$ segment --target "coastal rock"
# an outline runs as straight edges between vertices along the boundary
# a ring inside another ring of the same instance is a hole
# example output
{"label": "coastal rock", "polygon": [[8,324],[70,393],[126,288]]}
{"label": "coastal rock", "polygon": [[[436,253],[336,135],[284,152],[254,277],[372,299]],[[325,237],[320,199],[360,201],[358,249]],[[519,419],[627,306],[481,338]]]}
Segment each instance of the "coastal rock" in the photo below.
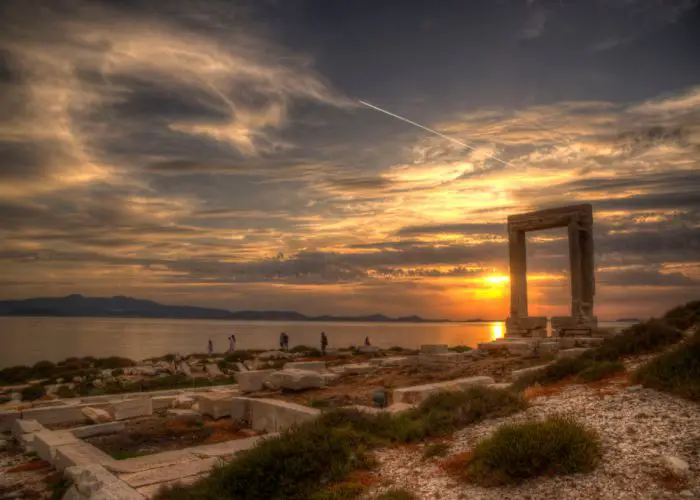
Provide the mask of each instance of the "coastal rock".
{"label": "coastal rock", "polygon": [[179,365],[177,370],[181,373],[185,374],[186,376],[190,377],[192,376],[192,372],[190,367],[186,362],[182,361]]}
{"label": "coastal rock", "polygon": [[290,369],[277,372],[270,375],[270,381],[275,385],[283,389],[294,390],[300,390],[316,388],[320,388],[324,386],[324,379],[322,375],[313,371]]}
{"label": "coastal rock", "polygon": [[102,423],[111,422],[113,419],[111,415],[107,411],[102,409],[89,407],[84,407],[86,408],[82,408],[82,412],[88,420],[94,423]]}
{"label": "coastal rock", "polygon": [[290,359],[294,357],[289,353],[281,351],[268,351],[260,354],[258,358],[262,360],[281,359]]}
{"label": "coastal rock", "polygon": [[220,369],[217,364],[211,363],[206,365],[205,366],[205,370],[208,376],[212,378],[219,377],[224,375],[222,371]]}

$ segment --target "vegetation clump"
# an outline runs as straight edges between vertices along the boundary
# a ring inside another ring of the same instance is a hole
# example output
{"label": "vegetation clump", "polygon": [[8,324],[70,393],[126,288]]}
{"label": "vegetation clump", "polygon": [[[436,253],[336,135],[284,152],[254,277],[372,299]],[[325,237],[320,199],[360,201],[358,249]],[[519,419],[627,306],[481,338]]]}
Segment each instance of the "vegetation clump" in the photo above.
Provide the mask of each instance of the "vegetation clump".
{"label": "vegetation clump", "polygon": [[497,429],[493,435],[478,443],[471,457],[461,475],[465,480],[484,486],[493,486],[509,484],[517,484],[534,477],[544,475],[559,475],[589,472],[593,470],[599,462],[601,454],[599,440],[595,433],[568,417],[552,416],[543,421],[520,424],[506,424]]}
{"label": "vegetation clump", "polygon": [[700,325],[700,300],[696,300],[685,304],[672,309],[664,315],[663,320],[668,324],[682,331],[685,331],[695,325]]}
{"label": "vegetation clump", "polygon": [[591,382],[603,379],[612,375],[624,372],[625,368],[623,363],[619,361],[596,361],[591,363],[579,373],[579,377],[585,382]]}
{"label": "vegetation clump", "polygon": [[393,489],[381,494],[377,498],[377,500],[417,500],[417,497],[412,493],[404,489]]}
{"label": "vegetation clump", "polygon": [[46,395],[46,391],[44,387],[38,384],[34,384],[27,387],[21,390],[22,400],[25,401],[34,401]]}
{"label": "vegetation clump", "polygon": [[443,457],[447,455],[449,451],[449,445],[446,443],[433,443],[425,447],[423,451],[423,459],[426,460],[437,457]]}
{"label": "vegetation clump", "polygon": [[[373,464],[368,451],[375,447],[393,442],[413,442],[428,437],[445,435],[459,428],[489,417],[504,416],[524,408],[526,404],[521,397],[507,391],[477,387],[464,392],[436,394],[427,399],[419,407],[395,416],[388,414],[370,415],[356,411],[335,410],[325,413],[316,420],[287,431],[277,438],[266,440],[192,486],[171,488],[162,492],[158,498],[170,500],[216,500],[228,498],[246,499],[308,499],[321,494],[351,494],[347,490],[333,492],[323,485],[341,483],[352,471],[370,468]],[[352,498],[341,496],[320,498]]]}
{"label": "vegetation clump", "polygon": [[648,387],[672,393],[691,400],[700,401],[700,334],[696,333],[693,337],[669,351],[655,358],[638,369],[632,376],[633,381]]}

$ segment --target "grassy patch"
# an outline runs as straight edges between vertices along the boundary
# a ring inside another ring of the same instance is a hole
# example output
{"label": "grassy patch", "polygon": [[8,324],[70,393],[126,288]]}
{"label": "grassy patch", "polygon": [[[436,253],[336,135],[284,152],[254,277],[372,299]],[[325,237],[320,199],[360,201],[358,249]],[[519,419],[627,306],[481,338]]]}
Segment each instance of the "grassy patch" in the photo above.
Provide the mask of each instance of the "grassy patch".
{"label": "grassy patch", "polygon": [[322,409],[329,408],[331,405],[330,401],[325,399],[312,399],[309,403],[310,407],[318,409]]}
{"label": "grassy patch", "polygon": [[432,443],[424,448],[423,453],[423,459],[426,460],[437,457],[443,457],[447,455],[449,451],[449,445],[446,443]]}
{"label": "grassy patch", "polygon": [[392,489],[376,497],[376,500],[417,500],[417,497],[412,493],[407,490],[403,489]]}
{"label": "grassy patch", "polygon": [[638,369],[632,376],[633,381],[652,388],[672,393],[691,400],[700,401],[700,334],[695,334],[692,338],[670,351],[660,355]]}
{"label": "grassy patch", "polygon": [[21,390],[22,400],[25,401],[32,401],[36,400],[40,398],[46,394],[45,388],[41,385],[31,385]]}
{"label": "grassy patch", "polygon": [[88,357],[81,358],[71,357],[57,363],[44,360],[36,363],[31,367],[21,365],[6,368],[0,371],[0,385],[7,385],[23,383],[35,379],[48,379],[52,382],[59,378],[70,379],[76,376],[82,376],[95,373],[101,369],[116,368],[135,365],[135,362],[127,358],[115,357],[100,358]]}
{"label": "grassy patch", "polygon": [[461,345],[459,346],[450,347],[449,350],[453,352],[461,353],[468,352],[472,350],[472,348],[468,346]]}
{"label": "grassy patch", "polygon": [[60,398],[72,398],[76,397],[76,395],[75,391],[66,385],[62,385],[57,388],[57,390],[56,395]]}
{"label": "grassy patch", "polygon": [[579,373],[579,376],[583,381],[588,382],[597,381],[618,373],[624,372],[625,368],[623,363],[619,361],[598,361],[591,363]]}
{"label": "grassy patch", "polygon": [[485,486],[517,484],[534,477],[544,475],[558,475],[589,472],[595,468],[600,458],[600,445],[597,437],[594,433],[570,418],[554,416],[540,422],[532,422],[515,425],[503,425],[490,437],[477,444],[472,456],[461,475],[466,480]]}

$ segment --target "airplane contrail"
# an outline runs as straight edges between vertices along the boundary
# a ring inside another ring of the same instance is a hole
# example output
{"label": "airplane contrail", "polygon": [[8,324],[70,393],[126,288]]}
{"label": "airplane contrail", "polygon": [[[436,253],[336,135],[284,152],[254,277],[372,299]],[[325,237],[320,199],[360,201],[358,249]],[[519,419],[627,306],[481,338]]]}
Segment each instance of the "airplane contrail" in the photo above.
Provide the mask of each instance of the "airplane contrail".
{"label": "airplane contrail", "polygon": [[[393,113],[365,101],[359,100],[357,101],[363,105],[398,119],[422,129],[473,151],[477,151],[477,148],[451,137],[441,133],[435,130],[422,125],[406,118]],[[486,154],[486,156],[507,166],[514,166],[509,163],[495,156]]]}

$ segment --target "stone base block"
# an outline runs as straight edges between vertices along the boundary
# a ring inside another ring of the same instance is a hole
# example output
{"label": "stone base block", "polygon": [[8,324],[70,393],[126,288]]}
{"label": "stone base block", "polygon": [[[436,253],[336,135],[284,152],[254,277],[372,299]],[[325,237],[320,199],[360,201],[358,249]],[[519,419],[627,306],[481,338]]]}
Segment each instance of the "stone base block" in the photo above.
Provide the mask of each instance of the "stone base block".
{"label": "stone base block", "polygon": [[67,479],[73,483],[69,490],[63,495],[63,500],[88,500],[92,499],[113,500],[143,500],[144,497],[98,464],[91,464],[93,465],[71,467],[67,468],[65,472]]}
{"label": "stone base block", "polygon": [[11,431],[14,422],[20,419],[23,414],[19,411],[9,410],[11,411],[0,411],[0,433],[5,432]]}
{"label": "stone base block", "polygon": [[418,361],[418,359],[415,355],[410,357],[398,357],[374,358],[369,360],[369,364],[373,366],[378,366],[382,367],[387,366],[403,366],[411,364]]}
{"label": "stone base block", "polygon": [[319,410],[296,404],[283,401],[266,399],[250,399],[250,417],[252,428],[257,431],[276,432],[281,432],[293,426],[318,418],[321,414]]}
{"label": "stone base block", "polygon": [[80,466],[85,466],[93,464],[103,465],[114,461],[114,459],[94,446],[83,441],[58,447],[55,453],[55,458],[53,464],[58,471],[63,471],[69,467]]}
{"label": "stone base block", "polygon": [[582,347],[596,347],[602,344],[605,339],[601,337],[563,337],[558,340],[562,349],[568,349]]}
{"label": "stone base block", "polygon": [[268,370],[255,370],[236,373],[236,379],[242,392],[253,392],[262,390],[264,382],[266,382],[275,371],[275,370],[270,369]]}
{"label": "stone base block", "polygon": [[18,440],[22,435],[36,433],[47,429],[37,421],[30,419],[26,420],[24,419],[20,419],[13,422],[12,431],[12,435]]}
{"label": "stone base block", "polygon": [[78,438],[82,439],[94,436],[112,434],[122,432],[126,427],[123,422],[109,422],[107,423],[97,424],[79,427],[70,430]]}
{"label": "stone base block", "polygon": [[295,362],[289,362],[284,365],[284,370],[292,369],[296,369],[312,371],[318,372],[320,373],[326,371],[326,363],[323,361],[299,361]]}
{"label": "stone base block", "polygon": [[152,398],[152,405],[153,411],[156,411],[172,407],[173,402],[175,401],[178,396],[160,396]]}
{"label": "stone base block", "polygon": [[129,399],[111,404],[111,412],[113,415],[115,420],[121,420],[143,416],[150,416],[153,412],[153,402],[151,397],[146,397],[142,398]]}
{"label": "stone base block", "polygon": [[554,355],[559,351],[560,347],[560,342],[540,342],[537,347],[539,355]]}
{"label": "stone base block", "polygon": [[178,464],[134,473],[121,475],[120,479],[128,485],[135,488],[186,478],[190,476],[202,474],[208,472],[221,462],[218,458],[206,458]]}
{"label": "stone base block", "polygon": [[350,364],[342,365],[342,373],[347,374],[356,374],[369,373],[374,371],[378,368],[374,365],[369,363],[360,363],[358,364]]}
{"label": "stone base block", "polygon": [[69,431],[50,431],[46,430],[34,434],[33,446],[36,453],[41,459],[53,464],[54,462],[56,451],[60,446],[82,442]]}
{"label": "stone base block", "polygon": [[199,410],[201,414],[209,416],[215,419],[230,416],[231,395],[203,394],[199,398]]}
{"label": "stone base block", "polygon": [[454,364],[459,362],[463,360],[464,358],[463,354],[454,352],[436,353],[429,354],[422,352],[418,356],[418,364],[423,365],[446,364]]}

